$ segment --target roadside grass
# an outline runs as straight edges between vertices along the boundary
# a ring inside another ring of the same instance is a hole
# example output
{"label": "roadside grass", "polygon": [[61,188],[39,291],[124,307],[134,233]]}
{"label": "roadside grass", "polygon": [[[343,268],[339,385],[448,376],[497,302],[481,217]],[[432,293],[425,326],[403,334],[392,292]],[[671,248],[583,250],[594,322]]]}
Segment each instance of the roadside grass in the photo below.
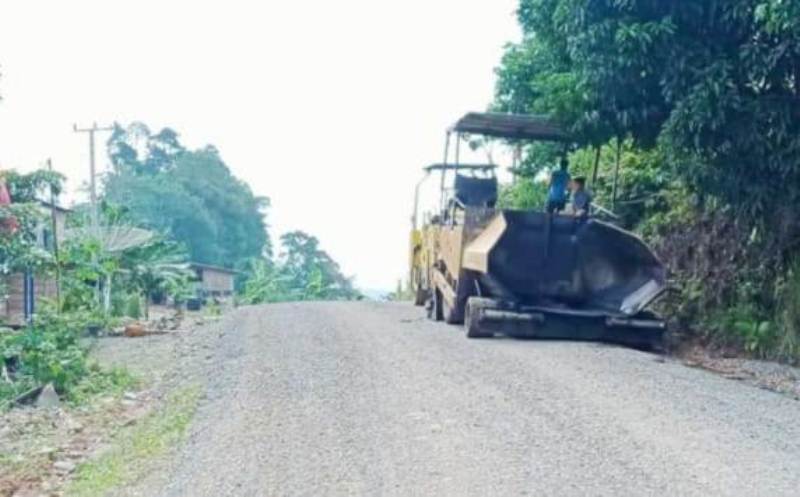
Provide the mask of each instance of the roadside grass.
{"label": "roadside grass", "polygon": [[200,396],[200,388],[192,385],[171,395],[166,401],[165,405],[147,416],[132,427],[123,429],[115,435],[110,448],[102,453],[95,459],[80,465],[76,471],[73,481],[68,485],[65,495],[72,497],[98,497],[104,495],[114,488],[132,481],[141,476],[146,469],[147,460],[162,455],[183,439],[186,430],[195,413]]}
{"label": "roadside grass", "polygon": [[[26,488],[52,476],[55,448],[71,441],[76,435],[68,431],[62,422],[54,422],[51,416],[40,410],[30,409],[27,416],[24,409],[15,412],[14,398],[0,402],[0,416],[8,416],[9,421],[0,440],[0,495],[11,495],[12,489],[20,487]],[[63,415],[81,425],[103,425],[107,417],[114,416],[108,410],[107,399],[120,399],[126,391],[136,390],[141,382],[122,367],[106,370],[92,363],[86,373],[70,390],[61,396]],[[32,380],[28,386],[36,385]],[[26,383],[16,382],[20,386]]]}
{"label": "roadside grass", "polygon": [[[102,396],[108,396],[119,399],[126,391],[136,390],[141,384],[141,380],[124,368],[114,368],[106,371],[96,364],[91,364],[85,376],[65,394],[60,397],[71,407],[91,406],[96,399]],[[34,381],[20,381],[17,385],[13,385],[13,389],[4,390],[0,387],[0,415],[14,407],[16,397],[36,386]]]}
{"label": "roadside grass", "polygon": [[35,472],[38,467],[26,460],[22,455],[4,452],[0,452],[0,468],[4,469],[0,471],[0,475],[16,475],[23,478],[35,475]]}
{"label": "roadside grass", "polygon": [[118,399],[127,391],[136,390],[141,386],[142,380],[130,373],[127,369],[119,367],[104,369],[94,362],[90,367],[90,371],[85,378],[70,391],[67,397],[68,403],[74,407],[89,404],[96,398],[100,396],[110,396]]}

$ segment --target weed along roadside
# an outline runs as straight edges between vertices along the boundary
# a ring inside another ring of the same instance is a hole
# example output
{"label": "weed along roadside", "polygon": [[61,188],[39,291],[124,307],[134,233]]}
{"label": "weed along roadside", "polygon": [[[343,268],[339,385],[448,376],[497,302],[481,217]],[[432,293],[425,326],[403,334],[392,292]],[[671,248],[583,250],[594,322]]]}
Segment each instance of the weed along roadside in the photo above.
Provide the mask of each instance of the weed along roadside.
{"label": "weed along roadside", "polygon": [[[123,334],[78,340],[75,346],[80,350],[88,374],[82,379],[60,384],[54,389],[55,397],[46,407],[39,398],[29,405],[7,407],[0,420],[0,497],[24,497],[30,495],[103,495],[115,485],[127,483],[147,472],[154,460],[166,453],[180,441],[203,394],[204,376],[201,372],[215,341],[222,337],[225,318],[201,313],[185,313],[178,329],[131,338]],[[155,319],[145,323],[148,328],[164,321],[171,311],[157,307],[152,310]]]}
{"label": "weed along roadside", "polygon": [[201,389],[198,385],[182,389],[169,395],[163,404],[131,426],[123,427],[114,435],[108,447],[95,457],[77,467],[73,479],[67,486],[65,495],[77,497],[98,497],[118,486],[129,483],[145,475],[154,458],[161,456],[181,441],[197,407]]}

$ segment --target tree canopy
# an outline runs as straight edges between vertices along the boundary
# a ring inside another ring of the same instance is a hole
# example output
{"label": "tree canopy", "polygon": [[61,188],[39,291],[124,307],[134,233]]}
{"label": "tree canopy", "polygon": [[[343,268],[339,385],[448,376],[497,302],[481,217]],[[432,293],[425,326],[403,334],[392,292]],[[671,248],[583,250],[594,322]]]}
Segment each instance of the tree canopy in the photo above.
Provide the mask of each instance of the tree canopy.
{"label": "tree canopy", "polygon": [[268,302],[314,300],[349,300],[358,298],[360,294],[354,288],[350,279],[343,275],[339,266],[321,247],[317,238],[301,231],[294,231],[281,236],[282,252],[275,262],[263,259],[251,261],[249,272],[251,276],[246,282],[243,294],[243,301],[253,304]]}
{"label": "tree canopy", "polygon": [[36,228],[41,222],[42,213],[39,208],[38,199],[46,193],[58,194],[61,190],[64,177],[54,172],[41,170],[26,174],[21,174],[13,170],[1,172],[0,183],[4,184],[10,194],[11,205],[0,205],[0,277],[21,268],[39,266],[49,261],[49,254],[37,247]]}
{"label": "tree canopy", "polygon": [[126,215],[135,223],[164,233],[186,246],[192,259],[198,262],[228,266],[235,266],[249,259],[272,254],[264,213],[269,204],[268,198],[255,196],[247,184],[233,176],[216,148],[210,146],[197,150],[188,150],[181,144],[177,133],[167,127],[154,135],[143,123],[134,123],[126,128],[117,125],[107,144],[114,168],[105,181],[105,200],[124,207]]}
{"label": "tree canopy", "polygon": [[300,231],[289,232],[281,237],[282,251],[274,258],[265,220],[265,210],[269,205],[268,199],[254,195],[248,185],[233,176],[216,148],[209,146],[196,150],[188,150],[181,142],[177,133],[169,127],[154,133],[143,123],[134,123],[124,128],[117,124],[107,145],[114,169],[105,180],[104,214],[108,217],[155,230],[184,245],[192,261],[236,268],[242,271],[237,284],[243,292],[243,301],[251,303],[304,300],[341,300],[357,298],[359,294],[328,253],[323,250],[315,237]]}
{"label": "tree canopy", "polygon": [[571,129],[583,144],[599,145],[614,137],[630,137],[644,147],[662,146],[668,165],[696,191],[715,196],[751,215],[765,217],[776,209],[797,202],[799,190],[785,186],[800,184],[800,9],[797,2],[778,0],[521,0],[518,17],[525,36],[520,43],[509,45],[500,67],[495,107],[504,111],[548,113]]}

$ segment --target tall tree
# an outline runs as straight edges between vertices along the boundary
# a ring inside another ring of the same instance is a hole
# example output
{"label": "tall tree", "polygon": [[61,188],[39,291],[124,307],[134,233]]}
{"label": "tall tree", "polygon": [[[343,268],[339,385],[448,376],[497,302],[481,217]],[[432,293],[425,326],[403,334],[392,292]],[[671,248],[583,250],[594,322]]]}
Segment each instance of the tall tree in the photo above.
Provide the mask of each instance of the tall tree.
{"label": "tall tree", "polygon": [[303,299],[353,299],[359,294],[354,289],[350,280],[342,274],[339,266],[328,253],[320,248],[318,239],[301,231],[295,231],[282,235],[281,240],[283,249],[281,266],[284,273],[288,278],[290,287],[301,294]]}
{"label": "tall tree", "polygon": [[258,259],[251,262],[248,269],[248,278],[244,285],[243,300],[251,304],[286,301],[319,300],[348,300],[360,298],[360,294],[353,286],[351,280],[343,275],[338,264],[320,246],[318,239],[301,231],[294,231],[281,236],[282,250],[280,256],[275,260]]}
{"label": "tall tree", "polygon": [[125,207],[128,215],[133,222],[166,234],[185,245],[194,261],[212,264],[234,266],[252,258],[272,254],[265,219],[265,212],[270,203],[267,198],[255,196],[247,184],[234,177],[216,149],[212,145],[199,150],[187,150],[180,142],[176,132],[167,127],[154,135],[145,124],[135,123],[125,128],[118,126],[107,143],[114,169],[105,182],[105,200]]}

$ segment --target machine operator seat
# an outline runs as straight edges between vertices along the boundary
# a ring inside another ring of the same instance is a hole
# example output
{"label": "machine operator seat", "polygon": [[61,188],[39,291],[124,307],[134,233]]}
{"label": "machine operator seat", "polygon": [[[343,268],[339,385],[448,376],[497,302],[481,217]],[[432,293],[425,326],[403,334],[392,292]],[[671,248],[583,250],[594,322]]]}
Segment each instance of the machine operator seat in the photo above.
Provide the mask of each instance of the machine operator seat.
{"label": "machine operator seat", "polygon": [[457,174],[455,180],[455,197],[462,206],[490,208],[494,208],[497,201],[498,193],[498,183],[496,177],[482,178]]}

